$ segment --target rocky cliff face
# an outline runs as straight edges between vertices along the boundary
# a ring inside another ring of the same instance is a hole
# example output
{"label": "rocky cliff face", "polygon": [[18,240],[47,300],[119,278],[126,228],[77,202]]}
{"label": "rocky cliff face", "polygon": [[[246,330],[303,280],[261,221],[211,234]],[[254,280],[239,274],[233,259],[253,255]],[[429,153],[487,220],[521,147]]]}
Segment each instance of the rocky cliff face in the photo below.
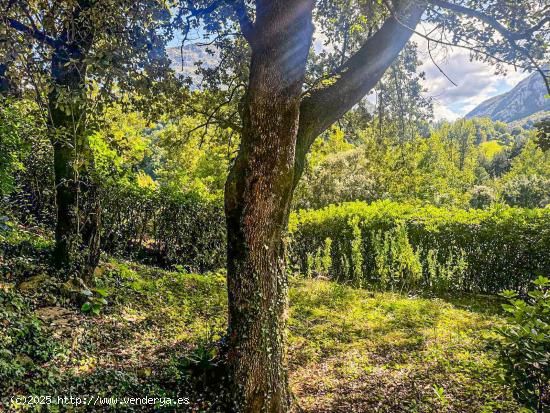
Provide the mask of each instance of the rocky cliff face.
{"label": "rocky cliff face", "polygon": [[466,118],[481,117],[488,117],[497,122],[497,120],[509,123],[520,120],[542,111],[550,111],[550,99],[544,97],[548,94],[543,79],[539,73],[533,73],[521,81],[510,91],[486,100],[465,116]]}

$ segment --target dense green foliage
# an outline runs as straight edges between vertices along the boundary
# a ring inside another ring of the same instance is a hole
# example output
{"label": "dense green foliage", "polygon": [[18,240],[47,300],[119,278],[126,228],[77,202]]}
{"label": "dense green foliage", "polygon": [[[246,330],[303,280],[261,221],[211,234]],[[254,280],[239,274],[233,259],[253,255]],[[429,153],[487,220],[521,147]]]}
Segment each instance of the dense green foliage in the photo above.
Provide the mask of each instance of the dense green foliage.
{"label": "dense green foliage", "polygon": [[[377,121],[358,109],[345,118],[341,128],[335,127],[315,143],[309,156],[306,171],[294,198],[295,208],[321,208],[327,205],[356,200],[370,202],[383,199],[402,202],[420,202],[437,206],[486,208],[497,202],[525,208],[543,207],[550,202],[550,152],[539,146],[535,132],[518,128],[510,129],[503,123],[480,119],[422,127],[409,125],[407,137],[401,137],[398,126],[388,120],[381,132]],[[220,198],[228,169],[239,139],[232,140],[232,128],[201,129],[203,117],[183,115],[177,119],[163,120],[155,124],[147,121],[139,112],[125,113],[119,105],[105,109],[103,126],[89,138],[94,157],[96,179],[101,183],[108,199],[111,187],[138,187],[165,188],[168,192],[193,193],[207,199]],[[14,210],[25,210],[24,221],[34,216],[44,223],[53,221],[53,186],[52,153],[43,118],[34,105],[27,102],[4,102],[2,114],[6,119],[0,133],[7,157],[2,164],[4,192],[3,203],[11,199]],[[196,99],[208,101],[208,96],[197,95]],[[107,202],[110,212],[116,203]]]}
{"label": "dense green foliage", "polygon": [[[349,114],[342,128],[334,128],[314,144],[303,181],[296,190],[295,207],[321,208],[346,201],[366,201],[375,205],[358,204],[298,213],[291,224],[289,260],[303,272],[385,288],[400,289],[469,290],[497,292],[502,288],[522,289],[536,271],[545,271],[550,267],[545,249],[549,244],[546,211],[510,209],[497,206],[499,202],[522,207],[544,207],[550,199],[550,153],[539,147],[533,132],[482,119],[433,126],[427,135],[394,140],[399,128],[387,123],[381,136],[378,123],[369,120],[360,111]],[[102,199],[102,244],[104,252],[134,258],[165,267],[181,266],[189,271],[211,271],[224,266],[225,254],[225,228],[221,195],[227,170],[236,142],[223,141],[228,136],[195,130],[202,120],[185,115],[178,120],[150,122],[137,112],[124,113],[120,107],[112,106],[104,113],[104,126],[90,137]],[[3,112],[8,120],[1,131],[3,142],[13,142],[11,152],[18,163],[6,164],[5,170],[11,180],[4,180],[9,190],[3,198],[4,209],[22,221],[52,228],[55,221],[51,153],[41,118],[31,103],[5,103]],[[380,200],[404,202],[411,205],[400,205]],[[467,207],[475,208],[468,211],[455,210]],[[408,131],[421,130],[411,126]]]}
{"label": "dense green foliage", "polygon": [[541,413],[550,409],[550,279],[543,277],[539,277],[534,281],[535,289],[529,291],[527,300],[520,299],[517,293],[510,291],[501,294],[509,300],[509,304],[503,305],[504,310],[508,312],[508,324],[498,330],[502,340],[498,342],[503,363],[506,369],[507,378],[512,385],[516,398],[527,407]]}
{"label": "dense green foliage", "polygon": [[53,197],[52,149],[47,136],[44,119],[36,105],[28,101],[9,100],[0,96],[0,151],[2,155],[0,161],[0,209],[16,213],[21,221],[32,220],[34,216],[40,220],[45,219],[43,215],[52,209]]}
{"label": "dense green foliage", "polygon": [[388,126],[381,134],[376,120],[358,130],[348,127],[334,128],[313,146],[305,174],[297,190],[295,205],[299,208],[318,208],[342,202],[361,200],[369,202],[385,199],[402,202],[418,202],[444,207],[475,208],[485,208],[497,202],[525,208],[544,207],[550,201],[550,152],[544,150],[536,144],[535,132],[519,128],[511,129],[505,124],[484,119],[474,119],[434,125],[428,130],[405,138]]}
{"label": "dense green foliage", "polygon": [[[107,253],[122,254],[164,266],[183,265],[189,270],[202,271],[214,270],[223,266],[225,257],[225,231],[221,196],[227,165],[227,145],[220,144],[209,136],[194,135],[183,139],[179,134],[187,128],[192,128],[196,120],[184,117],[180,122],[157,125],[151,123],[138,113],[125,114],[117,105],[105,112],[106,125],[89,138],[94,155],[96,180],[101,183],[102,224],[102,246]],[[3,173],[7,176],[1,180],[4,185],[0,206],[5,213],[16,218],[20,222],[52,229],[55,223],[55,209],[52,152],[42,117],[33,104],[27,101],[7,102],[2,106],[6,121],[0,130],[0,141],[10,145],[5,149],[9,162],[2,163]]]}
{"label": "dense green foliage", "polygon": [[300,211],[290,219],[290,260],[297,270],[305,274],[311,272],[312,265],[326,253],[326,240],[331,239],[330,258],[331,265],[325,273],[340,281],[353,281],[360,285],[397,290],[429,289],[498,292],[505,288],[519,291],[528,286],[533,275],[550,269],[550,256],[547,249],[550,244],[550,209],[520,209],[501,206],[486,210],[459,210],[384,202],[370,204],[355,202],[313,211]]}
{"label": "dense green foliage", "polygon": [[166,267],[181,265],[189,271],[198,272],[212,271],[221,268],[225,265],[225,229],[222,205],[219,198],[207,198],[195,193],[185,193],[164,188],[141,187],[137,185],[111,185],[106,195],[105,204],[103,245],[106,252],[130,256]]}
{"label": "dense green foliage", "polygon": [[[387,203],[336,207],[317,212],[300,212],[291,227],[289,260],[306,273],[316,273],[342,280],[354,280],[361,285],[372,283],[382,288],[497,291],[503,287],[522,289],[536,270],[543,271],[549,266],[544,249],[548,244],[547,212],[493,207],[498,201],[525,207],[543,206],[549,201],[550,157],[535,144],[532,132],[519,130],[509,131],[503,124],[474,119],[435,127],[427,138],[417,137],[394,143],[387,137],[380,140],[379,131],[368,124],[361,129],[334,129],[314,145],[303,183],[298,188],[296,205],[319,207],[348,200],[375,202],[382,199],[455,207],[470,206],[488,211],[449,211]],[[103,226],[102,245],[106,252],[130,256],[163,266],[181,265],[189,271],[207,271],[223,267],[225,254],[225,229],[220,195],[225,177],[230,147],[207,134],[194,133],[181,137],[182,131],[192,130],[199,121],[185,116],[178,122],[152,124],[137,113],[125,114],[116,106],[105,112],[106,125],[91,137],[98,177],[102,183]],[[10,103],[4,106],[4,114],[11,119],[2,130],[3,141],[17,143],[8,153],[17,154],[17,163],[6,164],[5,170],[11,180],[3,180],[10,188],[3,201],[23,221],[37,222],[52,227],[53,190],[43,182],[53,182],[47,140],[44,130],[36,127],[41,117],[30,105]],[[328,255],[327,238],[331,243]]]}
{"label": "dense green foliage", "polygon": [[16,113],[14,113],[16,108],[9,105],[5,105],[0,100],[0,129],[0,135],[2,138],[0,141],[0,153],[2,153],[2,161],[0,165],[0,197],[13,190],[14,173],[22,167],[19,160],[19,151],[22,144],[22,137],[17,133],[18,127],[17,123],[19,120]]}

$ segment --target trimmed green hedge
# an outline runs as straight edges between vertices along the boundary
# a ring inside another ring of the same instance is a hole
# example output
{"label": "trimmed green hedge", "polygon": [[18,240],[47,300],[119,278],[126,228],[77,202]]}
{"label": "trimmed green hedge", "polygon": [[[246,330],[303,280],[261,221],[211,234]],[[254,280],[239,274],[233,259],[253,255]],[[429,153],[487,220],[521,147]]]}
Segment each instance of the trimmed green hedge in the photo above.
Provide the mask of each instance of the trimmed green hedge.
{"label": "trimmed green hedge", "polygon": [[351,281],[363,286],[401,289],[423,288],[487,292],[496,292],[506,289],[523,290],[539,274],[550,274],[550,209],[527,209],[496,207],[490,210],[450,210],[433,207],[422,207],[384,201],[370,204],[359,202],[347,203],[318,210],[299,211],[291,216],[289,227],[289,263],[303,274],[326,275],[341,281]]}
{"label": "trimmed green hedge", "polygon": [[173,191],[163,188],[153,189],[140,187],[136,185],[112,185],[107,188],[103,197],[103,210],[102,217],[103,223],[102,246],[103,250],[116,255],[130,256],[141,261],[166,267],[182,266],[189,272],[206,272],[225,267],[226,235],[222,200],[217,198],[207,199],[199,194]]}
{"label": "trimmed green hedge", "polygon": [[[488,210],[452,210],[381,201],[369,205],[362,202],[347,203],[322,209],[294,212],[290,216],[287,259],[291,270],[310,276],[323,276],[364,287],[381,289],[498,292],[504,289],[524,290],[538,274],[550,274],[550,209],[526,209],[498,207]],[[209,200],[195,194],[187,194],[122,185],[115,188],[111,187],[105,197],[103,247],[107,252],[133,256],[137,259],[167,267],[182,265],[189,271],[204,272],[223,267],[225,263],[225,225],[222,202],[218,199]]]}

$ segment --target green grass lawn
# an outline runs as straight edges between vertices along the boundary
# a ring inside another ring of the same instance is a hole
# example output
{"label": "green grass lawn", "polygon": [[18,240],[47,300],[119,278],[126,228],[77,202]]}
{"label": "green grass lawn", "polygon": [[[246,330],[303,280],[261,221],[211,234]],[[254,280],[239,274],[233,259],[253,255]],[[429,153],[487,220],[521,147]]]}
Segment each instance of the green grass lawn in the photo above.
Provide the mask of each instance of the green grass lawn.
{"label": "green grass lawn", "polygon": [[[303,412],[515,412],[519,410],[505,386],[499,381],[500,371],[495,364],[496,356],[487,344],[493,326],[502,322],[497,302],[489,297],[463,297],[452,302],[438,298],[424,298],[356,289],[329,281],[293,279],[291,283],[288,338],[291,387]],[[38,290],[25,291],[29,318],[34,313],[46,328],[36,341],[44,340],[56,348],[49,360],[39,361],[30,357],[34,370],[27,366],[10,391],[38,394],[62,393],[70,388],[73,393],[103,396],[185,395],[190,382],[187,368],[190,359],[208,362],[213,354],[211,343],[220,339],[226,324],[225,280],[223,273],[199,275],[165,271],[141,265],[112,261],[103,265],[98,273],[98,286],[106,290],[108,303],[99,316],[85,315],[52,296],[50,287],[42,285]],[[18,291],[17,282],[7,279],[2,281],[4,290]],[[200,411],[209,403],[192,399],[195,410]],[[118,411],[132,411],[120,406]]]}
{"label": "green grass lawn", "polygon": [[501,322],[496,312],[498,308],[493,300],[464,298],[454,305],[442,299],[410,297],[391,293],[375,293],[356,289],[325,281],[309,280],[295,282],[291,291],[290,352],[292,386],[304,410],[314,412],[469,412],[518,411],[509,393],[498,381],[500,373],[495,364],[495,356],[487,346],[491,327]]}

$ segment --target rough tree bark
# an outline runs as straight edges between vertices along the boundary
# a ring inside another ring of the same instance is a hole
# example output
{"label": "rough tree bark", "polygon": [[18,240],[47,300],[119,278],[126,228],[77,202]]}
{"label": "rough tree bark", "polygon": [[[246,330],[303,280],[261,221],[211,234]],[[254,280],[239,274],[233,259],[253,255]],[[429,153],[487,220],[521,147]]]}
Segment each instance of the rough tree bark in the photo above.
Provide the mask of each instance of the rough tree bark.
{"label": "rough tree bark", "polygon": [[91,283],[94,270],[98,263],[100,251],[99,238],[100,211],[96,183],[91,175],[93,170],[93,159],[86,134],[85,84],[87,65],[85,59],[93,40],[93,34],[85,16],[86,11],[90,6],[90,2],[85,0],[79,2],[72,17],[70,27],[60,36],[60,40],[52,52],[51,69],[52,89],[48,95],[49,123],[54,151],[54,169],[56,192],[57,219],[55,233],[54,264],[61,270],[68,271],[70,276],[78,275],[87,283]]}
{"label": "rough tree bark", "polygon": [[282,236],[286,226],[294,176],[294,153],[299,121],[299,105],[313,30],[312,15],[313,0],[277,1],[257,1],[257,15],[255,26],[260,27],[250,40],[252,51],[248,91],[242,106],[243,127],[240,151],[226,184],[225,205],[228,234],[229,345],[228,362],[231,377],[234,409],[240,412],[284,412],[289,410],[291,403],[287,380],[284,332],[287,302],[287,278],[285,274]]}
{"label": "rough tree bark", "polygon": [[302,172],[306,154],[315,138],[364,97],[395,59],[413,32],[405,26],[415,27],[422,13],[423,6],[412,7],[404,1],[402,19],[390,18],[374,36],[353,56],[343,64],[336,82],[331,86],[302,95],[307,59],[313,35],[312,10],[315,0],[257,0],[256,5],[256,19],[254,23],[249,21],[241,8],[237,8],[243,34],[248,41],[252,50],[249,82],[242,108],[243,125],[240,151],[226,183],[225,194],[225,207],[228,235],[228,282],[229,316],[227,361],[231,382],[232,410],[246,413],[269,412],[288,412],[292,406],[286,371],[285,334],[288,284],[284,266],[284,247],[282,239],[287,226],[292,194]]}

